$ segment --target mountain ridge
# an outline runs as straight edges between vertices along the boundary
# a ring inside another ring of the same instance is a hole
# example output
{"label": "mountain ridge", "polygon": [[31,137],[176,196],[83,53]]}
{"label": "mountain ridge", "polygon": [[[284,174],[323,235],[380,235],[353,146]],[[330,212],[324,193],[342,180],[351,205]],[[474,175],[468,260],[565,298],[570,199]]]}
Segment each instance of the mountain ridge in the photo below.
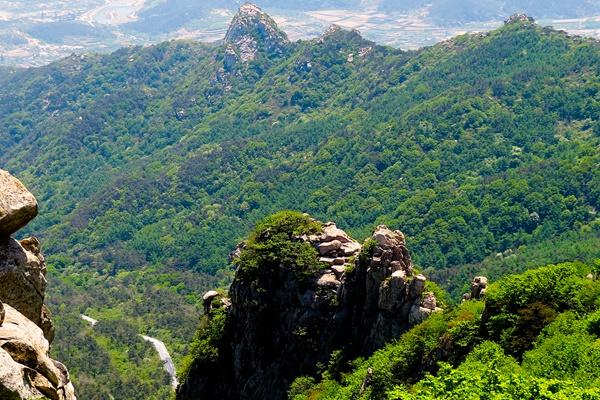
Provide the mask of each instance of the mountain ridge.
{"label": "mountain ridge", "polygon": [[[282,209],[305,210],[321,220],[331,218],[358,240],[365,239],[378,224],[403,227],[416,265],[431,272],[450,271],[442,282],[456,294],[468,279],[453,272],[465,264],[482,263],[482,275],[495,259],[510,264],[511,254],[526,254],[526,266],[533,266],[543,250],[547,264],[557,260],[557,251],[577,237],[579,256],[587,261],[597,256],[598,162],[598,44],[530,24],[516,23],[484,35],[465,35],[420,51],[406,52],[365,42],[353,32],[341,31],[325,40],[291,43],[288,54],[273,58],[259,56],[224,73],[225,44],[205,45],[183,40],[120,50],[110,55],[73,56],[46,67],[17,72],[0,87],[0,162],[16,173],[36,195],[44,212],[26,230],[39,235],[49,250],[48,264],[54,270],[53,309],[68,303],[65,318],[77,332],[80,312],[106,322],[106,331],[86,333],[92,342],[57,343],[55,348],[65,361],[83,349],[99,352],[97,370],[111,373],[93,382],[78,358],[69,363],[82,393],[110,393],[107,387],[122,387],[129,396],[150,399],[162,377],[142,386],[138,381],[143,344],[135,343],[136,353],[127,354],[132,368],[118,370],[106,361],[123,349],[109,340],[109,327],[118,337],[145,332],[166,342],[178,368],[197,323],[204,291],[232,280],[226,257],[257,221]],[[170,306],[185,310],[177,325],[166,310]]]}

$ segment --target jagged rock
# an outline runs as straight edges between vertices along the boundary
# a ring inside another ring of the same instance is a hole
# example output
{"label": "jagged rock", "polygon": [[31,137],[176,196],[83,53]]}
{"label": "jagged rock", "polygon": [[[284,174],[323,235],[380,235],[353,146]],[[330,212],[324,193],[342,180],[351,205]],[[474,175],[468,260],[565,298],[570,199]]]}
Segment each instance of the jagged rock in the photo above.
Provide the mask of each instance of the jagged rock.
{"label": "jagged rock", "polygon": [[48,356],[49,346],[54,336],[54,330],[49,311],[44,304],[46,284],[46,267],[44,258],[40,251],[40,242],[33,237],[17,241],[9,235],[23,226],[37,214],[37,201],[19,182],[4,171],[0,170],[0,399],[14,400],[27,399],[75,400],[74,390],[65,367]]}
{"label": "jagged rock", "polygon": [[425,294],[421,303],[421,307],[427,308],[431,310],[435,310],[437,307],[437,300],[435,296],[432,292],[429,292]]}
{"label": "jagged rock", "polygon": [[293,262],[264,264],[250,270],[239,267],[229,292],[231,301],[216,361],[203,359],[192,365],[187,379],[178,389],[178,399],[218,398],[225,400],[284,399],[290,383],[296,376],[317,374],[318,365],[326,365],[332,351],[342,349],[351,358],[368,355],[439,309],[433,293],[423,294],[426,279],[423,275],[414,276],[412,262],[402,233],[379,225],[371,240],[376,243],[363,250],[361,246],[333,223],[325,223],[321,233],[294,238],[311,244],[315,250],[315,257],[327,264],[327,268],[311,274],[299,273]]}
{"label": "jagged rock", "polygon": [[336,252],[341,249],[342,245],[342,242],[338,240],[332,240],[334,241],[326,242],[322,243],[318,245],[318,249],[321,255],[327,255],[327,254],[332,252]]}
{"label": "jagged rock", "polygon": [[528,23],[534,23],[535,19],[523,13],[515,13],[505,20],[504,22],[506,25],[510,24],[523,22]]}
{"label": "jagged rock", "polygon": [[418,274],[411,283],[410,292],[412,298],[416,298],[422,294],[425,288],[426,281],[426,277],[421,274]]}
{"label": "jagged rock", "polygon": [[5,305],[6,314],[4,323],[0,327],[0,398],[14,399],[37,399],[44,396],[53,400],[75,400],[74,390],[65,367],[49,358],[49,344],[40,328],[18,311],[9,305]]}
{"label": "jagged rock", "polygon": [[0,169],[0,238],[5,238],[23,227],[37,215],[38,207],[36,199],[25,187],[20,181],[5,171]]}
{"label": "jagged rock", "polygon": [[267,54],[276,56],[283,55],[286,51],[289,41],[286,34],[278,28],[274,20],[260,9],[259,7],[251,3],[245,3],[240,7],[239,11],[233,19],[225,36],[225,41],[227,44],[224,66],[225,70],[230,71],[238,61],[245,63],[249,62],[255,59],[258,52],[264,50]]}
{"label": "jagged rock", "polygon": [[325,287],[329,288],[336,289],[340,287],[341,283],[338,279],[335,273],[331,272],[326,272],[318,279],[317,284],[317,285],[321,287]]}
{"label": "jagged rock", "polygon": [[246,242],[242,241],[244,242],[240,242],[232,252],[230,252],[229,257],[229,262],[233,262],[240,257],[241,254],[243,250],[246,246]]}
{"label": "jagged rock", "polygon": [[234,48],[230,45],[228,45],[225,50],[224,63],[224,67],[225,71],[229,72],[232,71],[238,60],[238,56]]}
{"label": "jagged rock", "polygon": [[34,238],[29,238],[19,242],[11,238],[0,239],[0,301],[9,304],[39,326],[44,328],[44,332],[48,335],[48,339],[52,339],[53,331],[52,325],[48,320],[48,312],[43,307],[46,285],[46,267],[44,257],[39,251],[39,242]]}
{"label": "jagged rock", "polygon": [[469,298],[472,299],[480,299],[484,296],[487,289],[488,283],[488,278],[481,276],[479,276],[474,278],[471,284],[471,292]]}
{"label": "jagged rock", "polygon": [[209,314],[212,308],[213,300],[221,295],[216,291],[212,290],[207,292],[203,295],[203,305],[205,314]]}

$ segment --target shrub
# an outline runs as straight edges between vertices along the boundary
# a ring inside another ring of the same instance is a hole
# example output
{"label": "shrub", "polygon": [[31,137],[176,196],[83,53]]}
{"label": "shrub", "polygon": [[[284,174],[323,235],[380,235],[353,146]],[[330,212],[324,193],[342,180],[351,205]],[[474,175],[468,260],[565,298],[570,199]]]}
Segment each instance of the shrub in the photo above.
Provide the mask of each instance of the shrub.
{"label": "shrub", "polygon": [[282,265],[294,269],[299,273],[309,275],[323,268],[326,265],[320,262],[316,249],[309,243],[301,239],[302,236],[315,234],[322,231],[322,226],[305,214],[292,211],[283,211],[268,217],[257,225],[240,256],[238,263],[242,272],[251,272],[259,268],[273,268]]}

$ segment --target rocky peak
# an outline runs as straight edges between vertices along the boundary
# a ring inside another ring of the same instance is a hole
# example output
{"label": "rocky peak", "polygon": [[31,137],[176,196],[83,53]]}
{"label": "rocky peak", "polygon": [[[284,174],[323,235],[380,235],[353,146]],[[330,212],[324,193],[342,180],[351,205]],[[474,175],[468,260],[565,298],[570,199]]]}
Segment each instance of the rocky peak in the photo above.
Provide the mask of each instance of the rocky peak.
{"label": "rocky peak", "polygon": [[251,3],[245,3],[240,8],[238,12],[234,17],[225,36],[226,49],[225,62],[225,70],[230,69],[239,61],[245,63],[254,60],[259,52],[263,51],[269,56],[279,56],[284,54],[289,41],[286,34],[278,28],[277,24],[269,15],[265,13],[257,6]]}
{"label": "rocky peak", "polygon": [[506,19],[504,22],[505,25],[520,23],[524,23],[531,24],[535,22],[534,18],[533,18],[529,16],[524,13],[515,13]]}
{"label": "rocky peak", "polygon": [[[332,222],[322,224],[298,213],[292,218],[285,216],[278,223],[263,224],[235,254],[239,269],[229,291],[229,299],[225,299],[215,291],[206,292],[203,299],[209,326],[214,315],[219,316],[214,324],[222,323],[220,310],[227,313],[220,341],[215,345],[217,358],[198,358],[192,365],[187,377],[178,390],[178,399],[212,398],[231,399],[284,399],[289,385],[298,375],[314,375],[318,373],[318,365],[326,365],[332,352],[340,349],[348,359],[368,355],[439,309],[434,294],[426,291],[426,277],[415,274],[403,233],[380,225],[362,246]],[[297,224],[311,231],[297,234],[298,228],[290,225],[290,221],[301,221]],[[295,254],[280,254],[282,249],[294,250]],[[289,239],[282,242],[284,232]],[[312,266],[300,270],[299,265]]]}
{"label": "rocky peak", "polygon": [[60,363],[49,358],[49,347],[54,335],[54,330],[49,312],[44,303],[46,284],[46,265],[37,239],[32,237],[17,241],[10,236],[37,215],[37,201],[22,183],[5,171],[0,170],[0,399],[32,399],[47,398],[55,400],[75,400],[75,394],[66,368]]}

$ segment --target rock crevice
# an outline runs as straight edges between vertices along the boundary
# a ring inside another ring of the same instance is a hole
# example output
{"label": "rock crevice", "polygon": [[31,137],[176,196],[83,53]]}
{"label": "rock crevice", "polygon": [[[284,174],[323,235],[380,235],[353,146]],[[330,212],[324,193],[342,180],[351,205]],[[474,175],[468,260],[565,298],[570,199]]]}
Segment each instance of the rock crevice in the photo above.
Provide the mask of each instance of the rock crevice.
{"label": "rock crevice", "polygon": [[74,389],[65,366],[49,357],[49,348],[54,336],[54,330],[49,311],[44,304],[46,285],[46,264],[40,249],[40,242],[33,237],[17,241],[10,236],[36,216],[37,212],[37,202],[32,194],[15,178],[5,171],[0,170],[0,399],[32,399],[47,398],[53,400],[76,400]]}

